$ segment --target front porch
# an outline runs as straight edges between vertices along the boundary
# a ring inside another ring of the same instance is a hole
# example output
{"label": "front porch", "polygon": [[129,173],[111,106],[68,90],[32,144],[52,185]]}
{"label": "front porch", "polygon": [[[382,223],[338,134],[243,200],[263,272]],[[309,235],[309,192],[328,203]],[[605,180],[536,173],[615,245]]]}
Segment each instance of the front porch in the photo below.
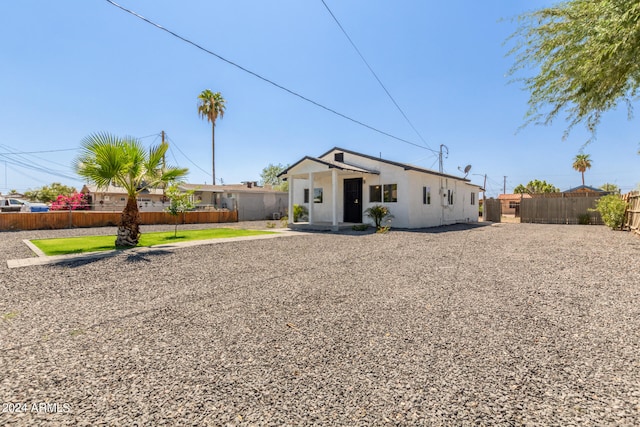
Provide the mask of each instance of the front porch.
{"label": "front porch", "polygon": [[290,229],[298,231],[334,231],[351,230],[355,226],[362,226],[364,223],[349,223],[341,222],[336,225],[334,225],[330,222],[319,221],[321,222],[308,223],[310,222],[301,222],[289,223],[288,226]]}
{"label": "front porch", "polygon": [[293,212],[294,206],[298,205],[304,207],[306,211],[305,222],[294,222],[294,215],[289,215],[289,227],[293,229],[304,230],[334,231],[348,229],[364,222],[364,185],[367,179],[374,182],[378,181],[379,172],[344,163],[341,153],[336,153],[334,159],[318,159],[306,157],[286,170],[282,174],[289,183],[289,213]]}

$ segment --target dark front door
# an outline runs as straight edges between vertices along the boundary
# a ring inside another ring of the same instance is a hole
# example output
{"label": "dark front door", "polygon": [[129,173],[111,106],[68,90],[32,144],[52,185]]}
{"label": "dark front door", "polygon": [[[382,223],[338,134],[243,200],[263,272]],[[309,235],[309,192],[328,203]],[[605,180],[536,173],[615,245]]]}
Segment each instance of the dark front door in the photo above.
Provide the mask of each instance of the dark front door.
{"label": "dark front door", "polygon": [[363,188],[362,186],[363,182],[362,178],[358,178],[354,179],[344,179],[344,222],[353,223],[362,223],[362,196]]}

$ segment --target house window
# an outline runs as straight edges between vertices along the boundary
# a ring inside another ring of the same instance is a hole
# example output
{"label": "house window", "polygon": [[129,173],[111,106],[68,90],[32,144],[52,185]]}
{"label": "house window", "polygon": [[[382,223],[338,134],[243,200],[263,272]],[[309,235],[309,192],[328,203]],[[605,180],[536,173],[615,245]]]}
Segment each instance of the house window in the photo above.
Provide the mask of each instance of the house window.
{"label": "house window", "polygon": [[[314,203],[322,203],[323,201],[323,189],[321,188],[314,188]],[[303,203],[309,203],[309,189],[304,189],[304,196]]]}
{"label": "house window", "polygon": [[383,187],[383,192],[384,202],[397,202],[397,184],[385,184]]}
{"label": "house window", "polygon": [[520,206],[520,202],[509,201],[509,208],[511,209],[515,209],[519,207]]}
{"label": "house window", "polygon": [[454,203],[454,192],[451,190],[447,190],[448,192],[448,203],[449,205],[453,205]]}
{"label": "house window", "polygon": [[382,189],[380,185],[371,185],[369,188],[369,202],[371,203],[378,202],[382,202]]}
{"label": "house window", "polygon": [[423,204],[431,204],[431,191],[430,187],[423,187]]}
{"label": "house window", "polygon": [[476,198],[476,193],[472,192],[471,195],[471,205],[475,205],[476,203],[475,204]]}

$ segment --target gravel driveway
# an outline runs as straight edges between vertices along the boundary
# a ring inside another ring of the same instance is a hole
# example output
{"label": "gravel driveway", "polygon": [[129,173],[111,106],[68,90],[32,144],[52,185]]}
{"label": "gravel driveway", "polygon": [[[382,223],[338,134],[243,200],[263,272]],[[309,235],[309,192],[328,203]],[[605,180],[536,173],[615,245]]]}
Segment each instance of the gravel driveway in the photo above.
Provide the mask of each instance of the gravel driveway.
{"label": "gravel driveway", "polygon": [[[0,233],[0,404],[0,424],[19,425],[298,425],[640,425],[640,238],[603,227],[523,224],[500,224],[492,226],[453,226],[418,232],[393,230],[383,235],[368,233],[321,233],[140,253],[122,252],[112,257],[63,265],[7,269],[5,260],[31,256],[21,238],[62,235],[70,231]],[[95,234],[96,229],[71,232]]]}

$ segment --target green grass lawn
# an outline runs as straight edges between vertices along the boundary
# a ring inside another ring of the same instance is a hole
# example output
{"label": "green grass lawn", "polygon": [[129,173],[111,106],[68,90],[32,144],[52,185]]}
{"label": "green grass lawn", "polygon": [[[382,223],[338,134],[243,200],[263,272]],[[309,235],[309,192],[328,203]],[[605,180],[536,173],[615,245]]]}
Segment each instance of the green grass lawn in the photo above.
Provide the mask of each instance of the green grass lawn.
{"label": "green grass lawn", "polygon": [[[221,228],[213,228],[215,229],[193,230],[182,230],[178,232],[177,237],[174,237],[174,231],[147,233],[142,234],[137,247],[147,247],[156,245],[199,240],[240,237],[270,234],[275,232],[254,230]],[[111,235],[105,236],[87,236],[71,238],[45,239],[31,240],[31,242],[48,256],[112,250],[116,249],[115,244],[115,236]]]}

